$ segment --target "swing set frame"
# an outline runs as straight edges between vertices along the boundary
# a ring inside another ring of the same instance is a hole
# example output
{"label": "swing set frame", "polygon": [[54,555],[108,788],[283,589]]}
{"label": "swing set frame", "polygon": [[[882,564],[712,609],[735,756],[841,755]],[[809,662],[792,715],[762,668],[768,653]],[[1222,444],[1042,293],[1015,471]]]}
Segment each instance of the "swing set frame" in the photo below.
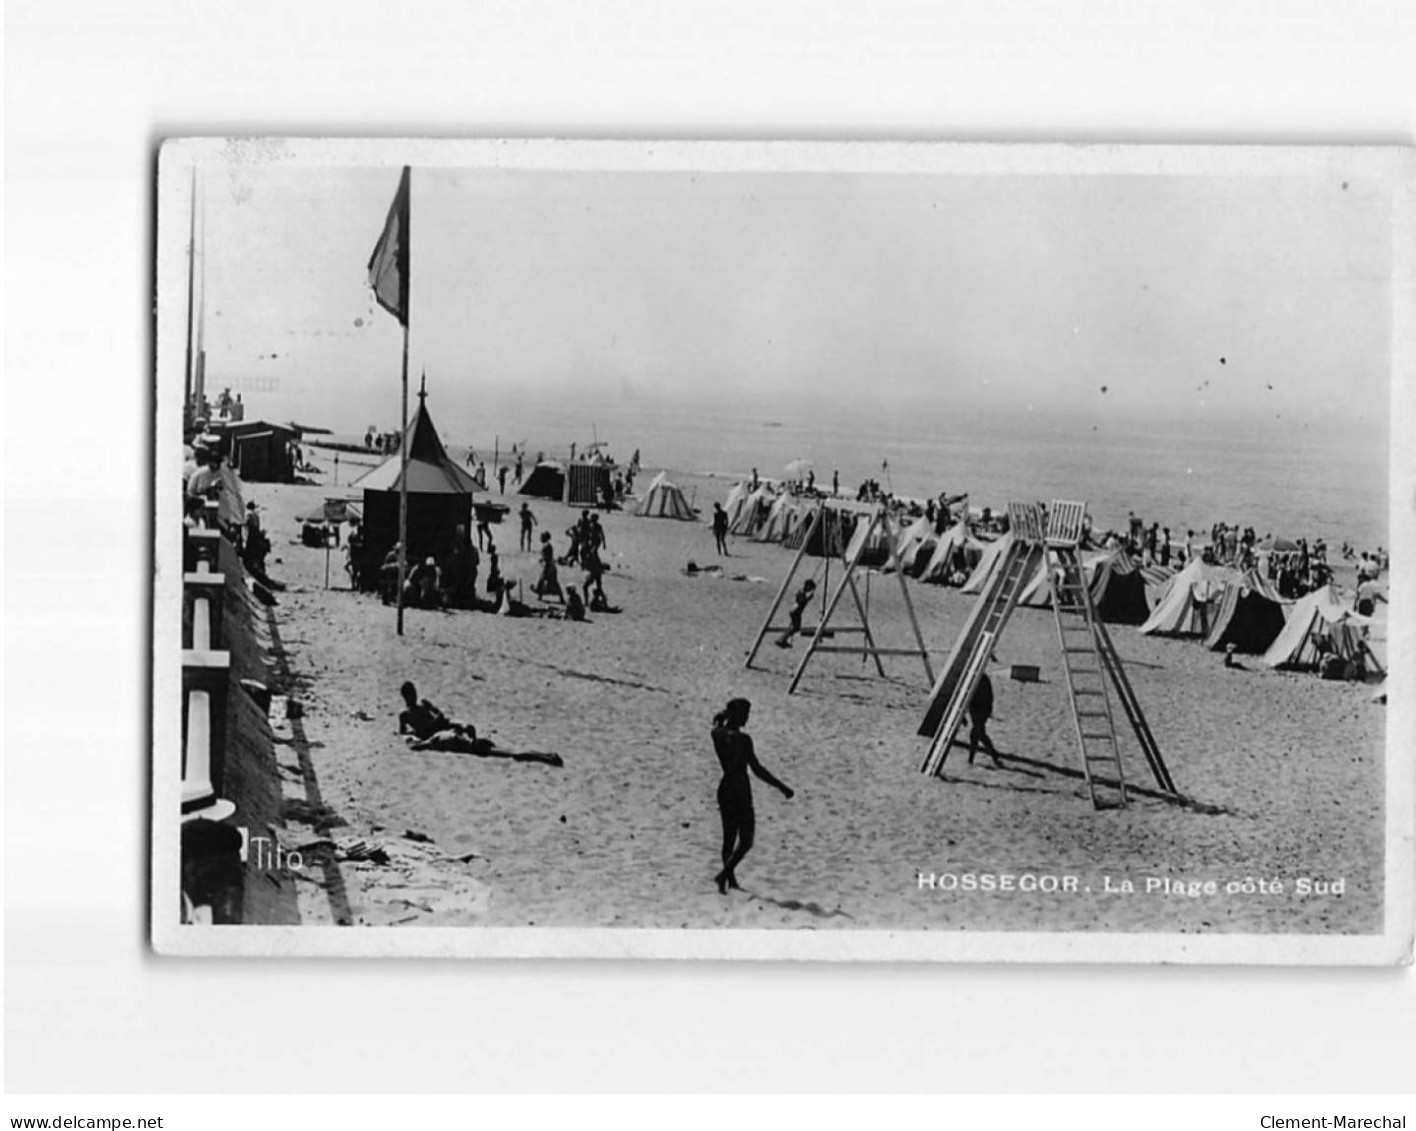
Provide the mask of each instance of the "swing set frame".
{"label": "swing set frame", "polygon": [[[824,606],[806,649],[789,685],[788,694],[795,692],[813,656],[819,653],[851,654],[873,659],[879,676],[886,677],[881,656],[919,656],[931,687],[935,678],[907,585],[898,547],[899,528],[883,504],[876,509],[854,555],[849,555],[841,539],[841,516],[847,509],[831,505],[833,501],[824,499],[813,515],[790,568],[747,655],[744,667],[750,670],[768,633],[789,631],[792,626],[773,624],[818,530],[830,512],[831,520],[822,538],[831,540],[823,555],[827,581],[822,587]],[[899,584],[916,644],[913,648],[879,647],[870,628],[868,598],[863,601],[854,577],[862,553],[877,530],[882,531]],[[848,590],[860,618],[860,624],[827,628],[841,601]],[[831,560],[840,559],[844,570],[836,588],[827,600]],[[839,634],[860,634],[863,644],[823,644],[822,640]]]}

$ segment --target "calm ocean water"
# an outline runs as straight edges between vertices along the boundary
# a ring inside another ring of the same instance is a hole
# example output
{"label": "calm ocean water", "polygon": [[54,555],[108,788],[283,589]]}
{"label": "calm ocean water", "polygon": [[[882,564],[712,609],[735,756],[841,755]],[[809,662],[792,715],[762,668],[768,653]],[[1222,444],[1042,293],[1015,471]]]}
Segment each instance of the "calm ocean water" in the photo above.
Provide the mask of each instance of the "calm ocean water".
{"label": "calm ocean water", "polygon": [[[460,450],[469,443],[489,462],[495,442],[504,454],[514,441],[563,459],[572,440],[582,446],[598,437],[622,463],[638,448],[645,468],[725,476],[746,475],[755,466],[763,477],[780,478],[788,461],[810,459],[819,483],[828,487],[837,469],[843,491],[871,476],[901,495],[969,492],[973,505],[1001,506],[1011,499],[1083,499],[1100,527],[1121,527],[1130,510],[1183,536],[1187,528],[1206,531],[1219,519],[1291,537],[1322,535],[1334,546],[1347,539],[1363,549],[1389,545],[1387,437],[1342,432],[1329,423],[1188,425],[1182,429],[1160,422],[1128,423],[1027,413],[951,415],[946,419],[886,418],[853,408],[778,415],[726,407],[642,406],[618,401],[587,408],[563,402],[495,406],[496,425],[446,402],[429,402],[446,443]],[[269,403],[256,409],[276,419],[299,419],[354,433],[363,426],[307,405]]]}

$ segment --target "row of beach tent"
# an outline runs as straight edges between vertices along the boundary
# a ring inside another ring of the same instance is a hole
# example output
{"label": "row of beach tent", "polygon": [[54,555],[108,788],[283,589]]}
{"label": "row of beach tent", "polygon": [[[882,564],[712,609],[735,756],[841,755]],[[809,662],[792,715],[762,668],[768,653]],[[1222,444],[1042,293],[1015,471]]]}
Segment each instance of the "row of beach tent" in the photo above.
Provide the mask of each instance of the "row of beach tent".
{"label": "row of beach tent", "polygon": [[[1135,625],[1141,634],[1201,640],[1207,649],[1257,656],[1270,667],[1313,667],[1325,655],[1364,660],[1380,670],[1367,644],[1365,630],[1373,621],[1355,612],[1330,584],[1296,601],[1283,599],[1261,574],[1193,560],[1180,570],[1142,565],[1122,548],[1081,552],[1081,563],[1097,614],[1106,623]],[[978,595],[988,587],[1013,541],[1010,533],[987,543],[976,538],[962,519],[939,534],[923,516],[896,532],[893,555],[878,524],[859,520],[845,550],[846,559],[890,573],[897,562],[906,575],[925,582],[960,584],[963,594]],[[764,484],[756,490],[739,483],[726,500],[730,532],[740,537],[798,548],[819,502],[811,498],[777,493]],[[1032,576],[1024,580],[1018,603],[1029,607],[1050,608],[1049,564],[1040,563]],[[875,508],[862,506],[862,518]],[[832,510],[848,505],[835,501]]]}

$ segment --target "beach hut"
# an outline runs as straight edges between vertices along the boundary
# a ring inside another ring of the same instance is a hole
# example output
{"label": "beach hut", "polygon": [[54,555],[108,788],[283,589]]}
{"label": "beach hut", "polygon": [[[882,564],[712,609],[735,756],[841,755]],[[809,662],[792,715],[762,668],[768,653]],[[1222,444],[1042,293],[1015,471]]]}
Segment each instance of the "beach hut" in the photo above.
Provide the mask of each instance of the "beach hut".
{"label": "beach hut", "polygon": [[231,466],[248,482],[293,482],[295,473],[291,444],[299,439],[299,434],[287,426],[260,421],[226,423],[220,432],[220,442],[223,452]]}
{"label": "beach hut", "polygon": [[634,515],[644,517],[658,517],[689,521],[696,521],[696,516],[678,486],[669,481],[665,472],[661,471],[651,483],[647,491],[635,507]]}
{"label": "beach hut", "polygon": [[732,487],[723,505],[730,527],[736,521],[752,492],[748,482],[739,482]]}
{"label": "beach hut", "polygon": [[1265,653],[1285,627],[1287,602],[1280,601],[1276,593],[1260,575],[1250,571],[1227,585],[1216,612],[1212,627],[1204,642],[1209,650],[1222,651],[1233,645],[1236,652],[1257,655]]}
{"label": "beach hut", "polygon": [[565,492],[564,501],[567,505],[581,507],[594,507],[613,500],[613,490],[610,466],[607,462],[597,459],[572,461],[566,468],[564,486]]}
{"label": "beach hut", "polygon": [[1333,586],[1328,585],[1301,598],[1293,604],[1285,626],[1262,656],[1262,662],[1274,668],[1314,669],[1324,655],[1334,655],[1344,660],[1355,660],[1365,655],[1376,670],[1382,670],[1367,646],[1363,630],[1372,624],[1372,619],[1355,614],[1349,604],[1340,600]]}
{"label": "beach hut", "polygon": [[1234,570],[1208,565],[1196,559],[1170,579],[1151,615],[1138,629],[1141,633],[1177,636],[1204,636],[1208,635],[1225,588],[1235,576]]}
{"label": "beach hut", "polygon": [[[407,527],[409,560],[446,553],[452,548],[456,527],[460,525],[470,532],[473,495],[481,491],[472,477],[447,456],[420,392],[420,404],[404,438],[408,446],[407,481]],[[400,493],[403,482],[402,454],[396,453],[350,486],[363,492],[364,542],[366,554],[384,554],[398,541]]]}
{"label": "beach hut", "polygon": [[556,461],[546,461],[538,462],[526,477],[518,490],[518,494],[557,501],[561,501],[565,498],[566,475],[565,466]]}

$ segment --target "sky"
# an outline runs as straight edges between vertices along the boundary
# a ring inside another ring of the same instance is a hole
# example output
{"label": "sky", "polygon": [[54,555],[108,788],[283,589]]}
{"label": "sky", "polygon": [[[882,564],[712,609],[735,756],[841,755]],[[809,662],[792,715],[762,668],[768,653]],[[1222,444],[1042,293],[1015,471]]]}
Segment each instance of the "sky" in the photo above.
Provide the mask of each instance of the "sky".
{"label": "sky", "polygon": [[[489,413],[551,400],[641,407],[739,404],[845,420],[861,412],[883,419],[922,412],[1080,414],[1109,419],[1169,418],[1178,427],[1282,428],[1298,420],[1385,437],[1390,364],[1391,210],[1383,186],[1340,175],[1241,177],[1162,175],[1008,175],[457,169],[413,167],[410,368],[449,398],[468,399]],[[401,329],[372,299],[365,270],[398,182],[398,167],[304,168],[237,161],[202,168],[199,186],[208,386],[278,392],[285,416],[349,431],[397,419]]]}

